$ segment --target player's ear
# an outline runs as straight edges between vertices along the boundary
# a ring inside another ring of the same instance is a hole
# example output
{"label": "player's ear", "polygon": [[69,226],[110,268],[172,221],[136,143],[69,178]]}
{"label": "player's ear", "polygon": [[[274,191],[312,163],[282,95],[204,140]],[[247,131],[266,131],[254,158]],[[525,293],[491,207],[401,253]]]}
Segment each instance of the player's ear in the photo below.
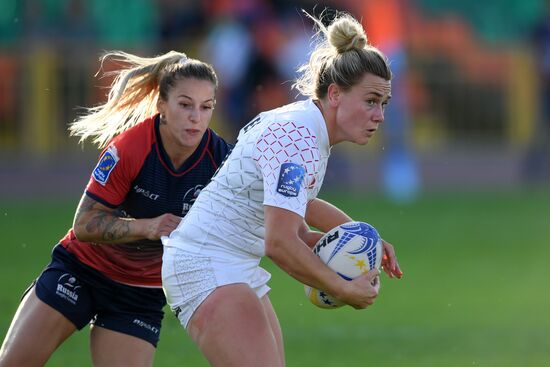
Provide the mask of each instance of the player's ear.
{"label": "player's ear", "polygon": [[157,110],[162,116],[164,113],[164,106],[166,102],[164,101],[159,97],[158,99],[157,97],[157,102],[156,104]]}
{"label": "player's ear", "polygon": [[329,85],[327,92],[327,99],[331,107],[336,107],[340,104],[341,92],[340,87],[334,83],[333,83]]}

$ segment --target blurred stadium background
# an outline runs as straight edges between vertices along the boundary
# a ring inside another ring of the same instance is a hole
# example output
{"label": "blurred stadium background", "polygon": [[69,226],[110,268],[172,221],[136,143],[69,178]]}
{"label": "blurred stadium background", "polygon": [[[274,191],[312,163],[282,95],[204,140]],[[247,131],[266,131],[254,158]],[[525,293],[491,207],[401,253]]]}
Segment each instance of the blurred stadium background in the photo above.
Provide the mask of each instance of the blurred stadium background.
{"label": "blurred stadium background", "polygon": [[[287,294],[272,293],[287,339],[290,366],[362,366],[366,364],[420,366],[550,366],[548,270],[550,222],[550,5],[545,0],[338,0],[321,2],[305,0],[1,0],[0,5],[0,229],[0,335],[5,335],[21,292],[47,262],[50,249],[70,225],[76,205],[99,153],[89,142],[82,146],[67,134],[67,125],[85,108],[103,102],[110,79],[95,77],[102,51],[118,49],[150,57],[173,49],[214,64],[220,78],[218,101],[212,126],[231,141],[240,127],[260,111],[297,99],[290,87],[297,65],[307,60],[312,25],[299,9],[318,14],[326,8],[346,10],[362,20],[370,40],[389,56],[394,71],[393,98],[380,133],[368,147],[336,146],[327,173],[324,195],[359,218],[370,221],[397,246],[408,277],[398,284],[387,281],[384,296],[366,316],[348,311],[333,314],[304,308],[301,288],[274,269],[274,290],[288,289]],[[156,365],[206,365],[169,314]],[[88,365],[86,333],[81,333],[55,356],[51,366]],[[339,353],[318,357],[317,353],[338,345]],[[354,342],[338,344],[351,334]],[[357,325],[359,315],[366,326]]]}
{"label": "blurred stadium background", "polygon": [[[335,0],[319,4],[315,1],[219,0],[188,1],[162,0],[3,0],[0,5],[0,191],[2,195],[21,193],[50,194],[54,192],[79,192],[82,186],[74,182],[83,183],[98,152],[89,144],[82,150],[75,138],[69,138],[66,129],[81,107],[94,106],[104,100],[109,79],[94,77],[99,68],[98,58],[103,50],[119,49],[148,57],[174,49],[213,63],[222,79],[213,126],[231,140],[241,126],[259,111],[296,99],[296,93],[290,87],[296,66],[308,58],[311,24],[298,9],[318,14],[326,7],[347,10],[362,19],[371,41],[388,54],[397,77],[394,86],[394,99],[381,135],[370,148],[337,147],[331,172],[353,187],[368,190],[385,189],[392,196],[391,180],[409,181],[409,190],[460,188],[512,188],[528,183],[548,183],[550,175],[548,144],[548,116],[541,115],[543,101],[550,99],[543,92],[550,77],[550,31],[536,31],[548,21],[548,10],[544,0],[515,1],[511,0],[463,1],[446,0],[386,1]],[[40,186],[31,178],[40,175]]]}

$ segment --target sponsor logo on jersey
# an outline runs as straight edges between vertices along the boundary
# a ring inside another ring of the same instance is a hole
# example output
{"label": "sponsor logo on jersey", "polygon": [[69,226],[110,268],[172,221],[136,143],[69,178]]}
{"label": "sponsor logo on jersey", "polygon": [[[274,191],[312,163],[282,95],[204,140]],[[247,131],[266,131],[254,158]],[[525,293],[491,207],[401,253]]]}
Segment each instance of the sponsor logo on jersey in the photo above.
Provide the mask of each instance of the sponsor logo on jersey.
{"label": "sponsor logo on jersey", "polygon": [[154,201],[155,199],[156,201],[159,197],[159,194],[157,194],[153,193],[148,190],[142,188],[137,185],[135,185],[134,188],[133,188],[136,193],[144,196]]}
{"label": "sponsor logo on jersey", "polygon": [[57,286],[56,291],[56,295],[66,300],[72,304],[75,305],[77,301],[79,296],[77,290],[81,287],[75,277],[68,273],[66,273],[59,277]]}
{"label": "sponsor logo on jersey", "polygon": [[201,191],[204,187],[203,185],[196,185],[190,189],[186,192],[183,198],[183,203],[182,214],[184,215],[189,211],[191,207],[194,203]]}
{"label": "sponsor logo on jersey", "polygon": [[305,176],[305,169],[301,166],[295,163],[282,163],[280,171],[279,178],[276,191],[280,194],[284,196],[291,197],[297,197],[299,193],[301,186]]}
{"label": "sponsor logo on jersey", "polygon": [[111,145],[104,153],[101,157],[98,163],[93,172],[92,176],[97,182],[103,186],[107,183],[109,176],[118,162],[119,160],[116,147]]}

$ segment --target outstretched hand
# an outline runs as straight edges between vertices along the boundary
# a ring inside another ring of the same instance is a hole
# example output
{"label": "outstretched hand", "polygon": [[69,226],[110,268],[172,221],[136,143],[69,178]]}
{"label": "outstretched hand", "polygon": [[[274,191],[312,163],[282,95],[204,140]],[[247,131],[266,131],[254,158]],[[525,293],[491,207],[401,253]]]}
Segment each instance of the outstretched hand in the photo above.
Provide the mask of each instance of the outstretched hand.
{"label": "outstretched hand", "polygon": [[403,273],[400,267],[396,258],[394,247],[389,243],[383,240],[382,239],[383,247],[383,256],[381,265],[385,273],[391,278],[398,277],[396,278],[402,279]]}

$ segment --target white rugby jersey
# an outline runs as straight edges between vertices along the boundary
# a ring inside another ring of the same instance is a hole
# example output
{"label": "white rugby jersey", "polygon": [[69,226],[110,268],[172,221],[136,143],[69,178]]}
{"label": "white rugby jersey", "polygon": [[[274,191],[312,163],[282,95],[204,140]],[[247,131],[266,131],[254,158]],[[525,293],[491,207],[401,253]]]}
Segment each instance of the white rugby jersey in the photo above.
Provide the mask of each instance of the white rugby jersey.
{"label": "white rugby jersey", "polygon": [[314,199],[320,190],[325,173],[330,150],[328,133],[323,115],[310,98],[309,100],[297,102],[269,111],[261,113],[240,131],[235,147],[210,182],[201,192],[191,209],[171,236],[163,239],[164,246],[172,246],[196,253],[207,247],[209,251],[224,251],[224,249],[233,249],[250,255],[261,256],[265,255],[264,236],[264,205],[287,209],[304,217],[308,201]]}

